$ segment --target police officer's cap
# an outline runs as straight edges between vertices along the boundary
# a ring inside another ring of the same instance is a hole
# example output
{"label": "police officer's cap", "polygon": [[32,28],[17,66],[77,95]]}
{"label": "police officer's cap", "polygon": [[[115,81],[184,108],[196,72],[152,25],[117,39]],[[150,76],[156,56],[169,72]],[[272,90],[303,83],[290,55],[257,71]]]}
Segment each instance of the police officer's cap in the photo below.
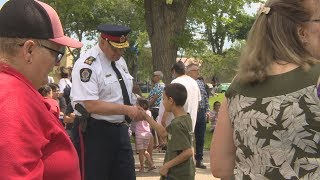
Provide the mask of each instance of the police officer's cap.
{"label": "police officer's cap", "polygon": [[101,26],[100,24],[97,28],[98,31],[101,32],[101,37],[104,39],[108,40],[109,43],[113,46],[117,48],[124,48],[129,47],[128,37],[128,33],[132,30],[128,27],[119,25],[103,24]]}

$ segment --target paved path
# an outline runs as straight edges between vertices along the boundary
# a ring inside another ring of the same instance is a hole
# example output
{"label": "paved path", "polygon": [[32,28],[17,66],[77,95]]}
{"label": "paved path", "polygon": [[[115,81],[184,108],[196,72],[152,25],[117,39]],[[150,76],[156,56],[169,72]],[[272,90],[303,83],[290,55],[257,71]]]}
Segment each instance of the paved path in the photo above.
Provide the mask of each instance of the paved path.
{"label": "paved path", "polygon": [[[162,166],[164,158],[164,153],[154,153],[153,156],[154,161],[157,168],[157,169],[147,172],[141,173],[138,171],[139,166],[139,159],[137,154],[134,155],[135,159],[135,164],[136,170],[137,180],[159,180],[159,167]],[[219,180],[219,178],[214,178],[211,173],[210,168],[210,162],[209,151],[205,151],[204,154],[204,163],[207,167],[207,169],[200,169],[196,168],[196,175],[195,179],[198,180]]]}

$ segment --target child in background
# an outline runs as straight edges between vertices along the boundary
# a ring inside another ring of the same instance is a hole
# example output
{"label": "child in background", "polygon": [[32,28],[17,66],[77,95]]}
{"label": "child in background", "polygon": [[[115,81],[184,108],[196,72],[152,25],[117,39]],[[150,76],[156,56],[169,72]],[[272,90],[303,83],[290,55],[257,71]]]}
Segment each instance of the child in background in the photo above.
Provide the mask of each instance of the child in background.
{"label": "child in background", "polygon": [[146,114],[146,119],[150,124],[162,138],[167,138],[168,140],[164,163],[159,172],[161,175],[161,180],[169,179],[194,180],[195,176],[195,165],[193,159],[192,139],[193,135],[192,130],[192,121],[190,115],[184,111],[183,106],[185,104],[187,97],[187,92],[186,88],[182,85],[177,83],[173,83],[168,85],[164,88],[163,99],[163,104],[166,112],[173,112],[174,118],[171,122],[166,128],[154,121],[151,115]]}
{"label": "child in background", "polygon": [[209,119],[211,123],[210,132],[213,132],[215,128],[216,124],[219,111],[221,104],[219,101],[215,101],[213,105],[213,110],[209,112],[208,116],[208,120]]}
{"label": "child in background", "polygon": [[[150,155],[147,151],[147,149],[149,145],[150,138],[152,138],[150,127],[149,123],[145,121],[136,121],[135,124],[135,136],[136,148],[139,154],[140,167],[139,171],[142,172],[144,172],[144,157],[146,157],[146,159],[149,165],[149,170],[151,170],[155,169],[155,167],[152,159]],[[139,98],[137,100],[137,105],[143,108],[150,117],[151,115],[151,111],[148,110],[149,107],[147,99]]]}
{"label": "child in background", "polygon": [[52,98],[53,94],[51,87],[49,85],[45,85],[41,87],[38,90],[38,91],[43,97],[45,102],[50,106],[50,110],[49,110],[53,115],[57,117],[57,119],[59,119],[60,113],[60,109],[57,101]]}

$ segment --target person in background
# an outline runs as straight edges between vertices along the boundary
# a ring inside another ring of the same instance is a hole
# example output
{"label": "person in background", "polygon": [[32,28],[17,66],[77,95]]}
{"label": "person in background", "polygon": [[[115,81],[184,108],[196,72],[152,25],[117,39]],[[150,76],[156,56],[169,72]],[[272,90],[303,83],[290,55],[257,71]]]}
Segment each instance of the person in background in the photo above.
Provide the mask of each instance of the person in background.
{"label": "person in background", "polygon": [[203,153],[205,136],[206,128],[206,114],[209,112],[210,108],[208,101],[208,96],[206,91],[205,84],[204,82],[198,79],[199,75],[199,66],[196,64],[192,63],[187,66],[187,75],[196,80],[198,86],[200,90],[201,96],[201,101],[200,101],[198,106],[197,117],[194,131],[196,144],[195,149],[195,153],[196,167],[199,168],[204,169],[208,168],[203,164]]}
{"label": "person in background", "polygon": [[196,79],[202,81],[205,87],[205,90],[207,94],[207,98],[211,97],[209,96],[212,95],[210,91],[210,87],[209,87],[207,83],[206,85],[204,78],[201,76],[200,76]]}
{"label": "person in background", "polygon": [[58,86],[59,84],[60,93],[64,98],[66,102],[66,104],[69,104],[71,102],[70,98],[70,94],[72,86],[72,84],[70,80],[70,69],[63,66],[59,68],[60,72],[60,75],[61,79],[59,81]]}
{"label": "person in background", "polygon": [[214,133],[210,151],[211,169],[214,176],[224,179],[319,179],[320,145],[319,141],[320,129],[320,101],[317,95],[317,90],[319,86],[320,66],[320,26],[319,22],[320,12],[320,1],[310,0],[268,0],[260,9],[253,25],[248,35],[246,46],[241,54],[238,74],[237,74],[226,93],[219,112],[218,121]]}
{"label": "person in background", "polygon": [[[139,171],[142,172],[144,172],[144,157],[145,157],[147,161],[149,166],[149,170],[151,170],[155,169],[155,168],[152,157],[150,155],[147,150],[150,140],[152,137],[151,130],[150,132],[150,127],[149,123],[143,120],[139,121],[138,120],[135,124],[135,138],[136,148],[139,154],[140,167]],[[151,116],[151,112],[147,109],[149,109],[149,105],[147,100],[145,99],[139,98],[138,97],[137,104],[144,109],[149,116]]]}
{"label": "person in background", "polygon": [[[150,109],[151,112],[154,119],[157,119],[159,113],[159,109],[161,101],[163,90],[163,89],[165,85],[162,81],[163,77],[163,73],[160,71],[154,71],[153,74],[152,79],[153,87],[150,92],[148,98]],[[154,146],[158,146],[159,149],[161,149],[165,147],[165,143],[163,141],[159,136],[157,138],[157,135],[153,129],[151,130],[153,138],[150,139],[149,147],[148,148],[148,152],[150,152],[152,158],[152,153]]]}
{"label": "person in background", "polygon": [[132,98],[133,78],[130,74],[126,63],[122,56],[125,52],[125,48],[129,47],[128,35],[131,30],[130,28],[122,25],[103,24],[97,27],[99,34],[98,44],[86,52],[82,54],[73,67],[72,76],[72,80],[73,86],[71,90],[71,96],[74,104],[78,103],[83,105],[86,110],[92,115],[87,121],[87,124],[84,141],[85,150],[84,155],[84,171],[85,179],[92,180],[117,179],[136,180],[135,171],[134,159],[128,131],[130,120],[143,119],[143,112],[142,107],[132,106]]}
{"label": "person in background", "polygon": [[53,100],[53,93],[52,89],[49,85],[45,85],[41,87],[38,90],[39,93],[44,97],[44,101],[48,104],[50,108],[50,112],[55,115],[59,120],[60,118],[60,109],[58,103],[54,98]]}
{"label": "person in background", "polygon": [[217,76],[213,76],[212,81],[211,79],[211,83],[213,87],[211,91],[211,93],[214,97],[215,95],[220,82],[219,81],[218,77]]}
{"label": "person in background", "polygon": [[[132,104],[134,105],[138,105],[138,100],[139,98],[143,98],[141,90],[137,82],[135,82],[133,83],[132,94]],[[135,129],[137,121],[132,121],[129,128],[129,134],[131,138],[131,135],[134,139],[135,137]],[[136,154],[138,154],[137,148],[135,146]],[[136,143],[135,144],[136,146]],[[152,152],[151,153],[152,155]]]}
{"label": "person in background", "polygon": [[46,180],[69,179],[76,180],[80,179],[79,165],[76,152],[67,134],[57,118],[50,111],[50,106],[37,91],[40,87],[48,83],[48,74],[52,71],[54,66],[58,65],[64,54],[66,46],[77,48],[82,47],[82,43],[65,36],[59,17],[54,9],[49,5],[39,1],[29,0],[9,0],[4,4],[0,10],[0,105],[1,109],[0,120],[0,130],[1,134],[0,139],[0,179],[41,179]]}
{"label": "person in background", "polygon": [[54,78],[53,77],[48,75],[48,83],[54,83]]}
{"label": "person in background", "polygon": [[[171,83],[179,83],[185,86],[188,94],[186,102],[184,106],[185,111],[189,113],[191,117],[192,121],[192,130],[193,132],[195,127],[197,116],[198,106],[201,99],[201,95],[200,90],[197,83],[194,79],[187,75],[186,74],[186,69],[184,63],[181,61],[179,61],[174,64],[173,65],[171,69],[172,73],[172,75],[174,78]],[[171,121],[173,117],[173,114],[164,111],[164,107],[161,103],[159,110],[158,122],[159,120],[163,126],[166,127]]]}
{"label": "person in background", "polygon": [[216,125],[216,123],[218,119],[218,115],[221,104],[219,101],[215,101],[213,104],[213,108],[207,115],[208,119],[210,122],[211,123],[210,130],[211,133],[215,131],[214,130]]}
{"label": "person in background", "polygon": [[58,102],[60,110],[60,117],[64,118],[63,117],[66,110],[67,106],[66,102],[64,98],[60,92],[59,86],[57,84],[53,83],[51,83],[47,84],[51,87],[52,91],[52,98]]}
{"label": "person in background", "polygon": [[182,84],[176,83],[171,83],[164,88],[163,98],[163,104],[165,108],[165,111],[174,113],[174,118],[171,122],[166,128],[154,121],[155,120],[146,113],[145,116],[147,121],[157,132],[162,138],[168,138],[168,143],[163,166],[160,168],[159,172],[161,176],[161,180],[169,179],[194,180],[195,176],[195,169],[193,159],[193,142],[192,121],[190,115],[184,109],[184,105],[187,99],[187,92],[186,88]]}
{"label": "person in background", "polygon": [[162,81],[163,77],[163,73],[160,71],[156,71],[154,72],[153,73],[152,79],[153,85],[153,87],[150,92],[148,98],[150,109],[150,110],[152,113],[153,118],[156,119],[158,115],[163,91],[165,85]]}

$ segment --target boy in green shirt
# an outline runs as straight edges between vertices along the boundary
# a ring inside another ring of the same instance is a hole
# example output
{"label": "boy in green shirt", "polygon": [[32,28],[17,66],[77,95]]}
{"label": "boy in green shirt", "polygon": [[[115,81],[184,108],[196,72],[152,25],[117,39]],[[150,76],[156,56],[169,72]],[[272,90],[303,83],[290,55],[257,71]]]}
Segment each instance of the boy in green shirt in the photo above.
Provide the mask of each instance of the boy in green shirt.
{"label": "boy in green shirt", "polygon": [[168,85],[164,88],[163,99],[163,104],[166,112],[173,112],[174,118],[169,125],[165,128],[152,119],[153,118],[145,114],[146,119],[149,123],[156,131],[162,138],[167,138],[168,140],[167,149],[163,166],[160,168],[161,180],[194,180],[195,176],[195,168],[193,160],[192,139],[193,135],[192,130],[192,121],[190,115],[184,111],[183,105],[185,104],[187,97],[187,93],[186,88],[182,85],[177,83],[173,83]]}

